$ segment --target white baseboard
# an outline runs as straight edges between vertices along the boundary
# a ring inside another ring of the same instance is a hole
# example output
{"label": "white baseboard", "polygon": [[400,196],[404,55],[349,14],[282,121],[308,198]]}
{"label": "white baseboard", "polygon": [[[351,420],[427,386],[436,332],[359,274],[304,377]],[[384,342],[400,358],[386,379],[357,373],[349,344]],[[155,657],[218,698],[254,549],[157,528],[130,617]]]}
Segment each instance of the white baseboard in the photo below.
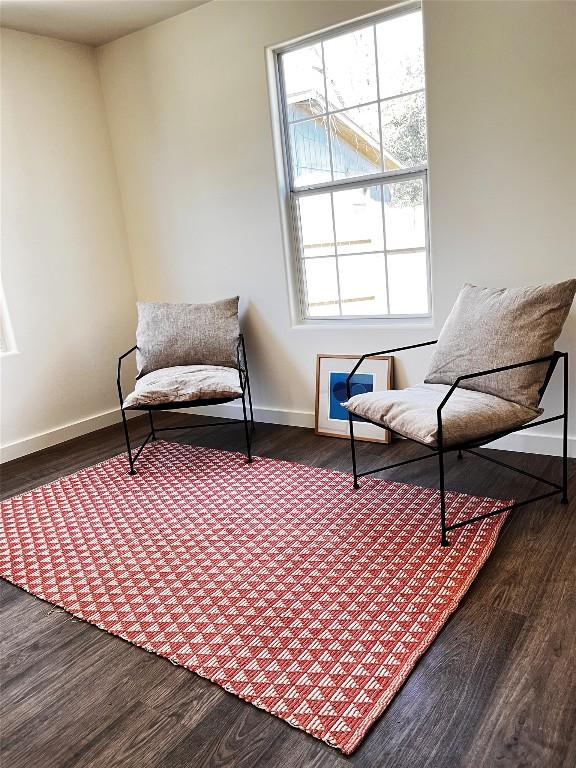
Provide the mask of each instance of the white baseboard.
{"label": "white baseboard", "polygon": [[[23,440],[7,444],[0,447],[0,464],[23,456],[103,428],[119,422],[121,417],[118,408],[68,424],[58,428],[31,436]],[[129,418],[139,414],[127,414]]]}
{"label": "white baseboard", "polygon": [[[544,434],[537,431],[531,433],[527,430],[509,435],[491,444],[486,447],[502,450],[556,456],[562,456],[562,439],[560,435],[556,435]],[[576,437],[568,435],[568,456],[572,458],[576,458]]]}
{"label": "white baseboard", "polygon": [[[560,436],[527,431],[513,434],[492,443],[489,447],[494,449],[557,456],[562,456],[562,440]],[[314,428],[314,412],[294,411],[258,407],[253,409],[255,420],[260,422]],[[242,418],[242,408],[239,402],[210,407],[194,409],[195,413],[210,415],[227,418]],[[576,458],[576,437],[568,436],[568,455]]]}
{"label": "white baseboard", "polygon": [[[275,409],[270,408],[254,407],[254,420],[258,422],[310,428],[314,428],[315,424],[314,412],[309,412]],[[242,405],[238,402],[201,408],[187,409],[182,409],[178,412],[226,418],[243,419]]]}
{"label": "white baseboard", "polygon": [[[115,409],[0,447],[0,464],[111,425],[120,421],[120,412]],[[561,436],[525,431],[505,437],[489,446],[503,450],[560,456],[562,452]],[[314,428],[314,412],[255,407],[254,412],[255,420],[260,422],[310,428]],[[210,407],[193,409],[186,412],[226,418],[242,418],[242,408],[239,402]],[[576,437],[568,436],[568,453],[570,457],[576,457]],[[141,414],[136,412],[127,415],[133,417]]]}

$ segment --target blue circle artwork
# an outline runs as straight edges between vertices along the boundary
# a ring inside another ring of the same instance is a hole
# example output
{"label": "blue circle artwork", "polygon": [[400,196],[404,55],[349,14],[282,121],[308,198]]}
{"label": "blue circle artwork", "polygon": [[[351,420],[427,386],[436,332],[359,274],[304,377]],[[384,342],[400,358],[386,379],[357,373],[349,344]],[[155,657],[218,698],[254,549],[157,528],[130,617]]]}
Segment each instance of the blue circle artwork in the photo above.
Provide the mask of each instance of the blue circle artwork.
{"label": "blue circle artwork", "polygon": [[[348,399],[347,393],[346,380],[348,374],[340,372],[330,372],[329,418],[339,420],[347,420],[349,417],[348,411],[340,405]],[[350,391],[352,396],[369,393],[373,391],[373,374],[356,374],[352,379],[350,383]],[[359,420],[357,417],[353,417],[354,421]]]}

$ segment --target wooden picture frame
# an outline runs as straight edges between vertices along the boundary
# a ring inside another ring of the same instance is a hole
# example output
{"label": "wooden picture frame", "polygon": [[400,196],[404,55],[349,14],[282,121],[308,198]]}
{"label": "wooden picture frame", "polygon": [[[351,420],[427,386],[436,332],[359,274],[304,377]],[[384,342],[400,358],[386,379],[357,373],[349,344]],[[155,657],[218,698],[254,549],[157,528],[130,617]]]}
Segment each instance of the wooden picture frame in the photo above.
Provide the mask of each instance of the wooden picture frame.
{"label": "wooden picture frame", "polygon": [[[345,379],[360,358],[358,355],[339,355],[317,354],[316,370],[315,433],[319,435],[349,439],[349,429],[348,412],[339,404],[346,400]],[[378,356],[365,359],[361,369],[354,375],[353,386],[357,395],[363,388],[366,392],[392,389],[393,381],[393,356]],[[391,442],[391,433],[373,424],[362,421],[354,417],[354,439],[387,444]]]}

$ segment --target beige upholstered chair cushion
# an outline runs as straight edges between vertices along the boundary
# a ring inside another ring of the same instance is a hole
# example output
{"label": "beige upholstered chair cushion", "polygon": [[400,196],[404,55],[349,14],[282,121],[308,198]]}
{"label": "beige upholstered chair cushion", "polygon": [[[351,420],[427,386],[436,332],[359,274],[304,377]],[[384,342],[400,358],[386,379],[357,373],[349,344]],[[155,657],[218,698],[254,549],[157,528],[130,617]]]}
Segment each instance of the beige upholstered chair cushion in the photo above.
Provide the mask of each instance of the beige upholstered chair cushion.
{"label": "beige upholstered chair cushion", "polygon": [[233,368],[202,365],[178,366],[156,370],[137,380],[134,391],[124,400],[124,408],[156,406],[171,403],[182,403],[205,399],[234,399],[241,396],[242,392],[240,385],[238,370]]}
{"label": "beige upholstered chair cushion", "polygon": [[[420,384],[406,389],[382,391],[356,395],[343,405],[354,414],[391,429],[401,435],[435,448],[438,443],[437,408],[451,387],[441,384]],[[443,441],[445,446],[458,444],[502,431],[519,427],[537,417],[543,410],[530,408],[484,393],[457,388],[442,411]]]}
{"label": "beige upholstered chair cushion", "polygon": [[237,345],[240,333],[238,315],[238,297],[206,304],[138,303],[138,323],[136,335],[137,348],[136,359],[139,377],[152,371],[173,366],[208,365],[237,367]]}
{"label": "beige upholstered chair cushion", "polygon": [[[491,289],[465,284],[441,332],[425,382],[452,384],[458,376],[547,356],[554,352],[554,344],[560,334],[576,292],[576,280],[569,280],[562,283],[524,288]],[[530,407],[537,407],[540,388],[543,384],[548,364],[544,363],[463,381],[461,387],[487,393]]]}

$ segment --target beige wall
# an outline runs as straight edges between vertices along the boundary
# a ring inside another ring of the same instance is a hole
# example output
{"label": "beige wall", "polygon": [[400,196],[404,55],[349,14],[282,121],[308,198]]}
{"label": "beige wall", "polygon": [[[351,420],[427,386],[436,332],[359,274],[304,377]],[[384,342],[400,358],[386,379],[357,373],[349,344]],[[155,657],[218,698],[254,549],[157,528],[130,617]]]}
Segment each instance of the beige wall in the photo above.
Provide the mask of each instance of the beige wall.
{"label": "beige wall", "polygon": [[[576,68],[576,4],[560,2],[429,2],[425,4],[425,35],[429,106],[430,184],[434,327],[379,326],[361,328],[343,325],[336,329],[292,327],[287,288],[264,49],[380,7],[385,3],[345,2],[215,2],[99,49],[100,68],[118,166],[138,297],[145,300],[206,301],[240,292],[253,372],[256,401],[264,417],[309,424],[313,406],[315,353],[351,353],[411,343],[436,336],[464,280],[498,287],[558,281],[576,274],[576,90],[573,85]],[[428,353],[413,353],[397,363],[400,385],[421,379]],[[576,353],[576,315],[573,309],[559,347]],[[527,442],[517,438],[514,447],[554,451],[554,441]],[[557,389],[547,401],[552,408],[560,403]]]}
{"label": "beige wall", "polygon": [[2,271],[4,288],[18,353],[2,357],[2,437],[4,459],[86,431],[112,420],[105,414],[116,407],[114,357],[132,343],[134,324],[134,293],[117,182],[94,50],[83,46],[2,29]]}
{"label": "beige wall", "polygon": [[[2,358],[2,439],[5,459],[112,421],[115,356],[133,342],[135,294],[128,254],[129,243],[137,295],[143,300],[205,301],[240,292],[260,418],[311,425],[316,352],[350,353],[411,343],[436,336],[463,280],[490,285],[517,285],[565,279],[576,274],[576,94],[572,83],[576,65],[576,4],[560,2],[425,2],[425,33],[429,104],[430,186],[434,327],[404,325],[299,327],[292,324],[286,274],[265,57],[265,48],[386,6],[384,2],[242,2],[214,2],[98,50],[10,31],[2,31],[3,281],[18,352]],[[398,358],[398,384],[418,382],[426,368],[426,352]],[[555,452],[558,442],[543,437],[534,441],[518,439],[508,447]],[[559,346],[576,353],[576,315],[573,309]],[[546,401],[550,408],[560,405],[558,387]],[[96,62],[98,58],[107,111],[106,118]],[[118,191],[109,127],[120,181]]]}

